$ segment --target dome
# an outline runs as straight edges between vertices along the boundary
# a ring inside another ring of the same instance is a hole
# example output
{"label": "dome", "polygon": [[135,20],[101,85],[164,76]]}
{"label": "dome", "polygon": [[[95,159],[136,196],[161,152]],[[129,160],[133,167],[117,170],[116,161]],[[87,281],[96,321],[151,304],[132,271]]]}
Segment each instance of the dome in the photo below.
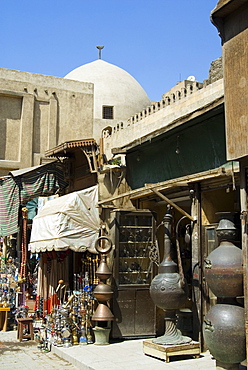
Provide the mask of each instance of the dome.
{"label": "dome", "polygon": [[150,101],[146,93],[139,83],[126,71],[101,59],[97,60],[81,66],[75,69],[66,75],[65,78],[75,80],[94,83],[94,119],[101,119],[106,117],[102,117],[103,107],[113,107],[113,120],[125,120],[150,105]]}

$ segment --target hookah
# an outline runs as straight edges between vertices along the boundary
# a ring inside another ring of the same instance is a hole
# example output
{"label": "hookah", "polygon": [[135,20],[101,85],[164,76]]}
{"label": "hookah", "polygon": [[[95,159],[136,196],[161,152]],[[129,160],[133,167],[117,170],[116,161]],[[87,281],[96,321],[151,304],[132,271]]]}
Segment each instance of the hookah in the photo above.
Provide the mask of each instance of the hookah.
{"label": "hookah", "polygon": [[71,345],[71,324],[69,318],[69,311],[67,308],[61,307],[60,311],[61,313],[61,325],[62,329],[61,330],[61,334],[63,341],[64,348],[65,347],[70,347]]}
{"label": "hookah", "polygon": [[80,344],[92,344],[93,342],[92,333],[91,335],[91,330],[92,324],[91,326],[90,318],[92,314],[92,304],[94,300],[94,298],[92,295],[92,286],[89,285],[89,281],[88,272],[85,272],[85,277],[83,281],[83,286],[81,300],[80,304],[81,326],[81,335],[79,339]]}

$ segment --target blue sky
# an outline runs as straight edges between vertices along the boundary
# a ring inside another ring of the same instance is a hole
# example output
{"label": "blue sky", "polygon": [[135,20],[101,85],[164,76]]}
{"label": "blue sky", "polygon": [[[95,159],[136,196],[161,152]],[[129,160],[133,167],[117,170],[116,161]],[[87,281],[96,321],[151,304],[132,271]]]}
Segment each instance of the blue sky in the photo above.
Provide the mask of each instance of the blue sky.
{"label": "blue sky", "polygon": [[83,64],[88,63],[98,58],[97,45],[105,45],[101,58],[126,70],[142,85],[151,100],[160,100],[162,95],[179,81],[193,74],[200,83],[207,77],[211,62],[221,56],[221,41],[216,28],[212,24],[210,20],[210,14],[216,5],[218,0],[67,0],[0,0],[0,67],[54,76],[63,77],[73,69]]}

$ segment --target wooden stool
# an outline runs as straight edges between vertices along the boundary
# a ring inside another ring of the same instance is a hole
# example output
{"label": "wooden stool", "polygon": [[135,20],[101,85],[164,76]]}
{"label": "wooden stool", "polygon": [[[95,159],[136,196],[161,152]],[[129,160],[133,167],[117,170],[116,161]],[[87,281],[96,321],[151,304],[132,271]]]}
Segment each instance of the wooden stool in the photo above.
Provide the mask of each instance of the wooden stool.
{"label": "wooden stool", "polygon": [[[22,339],[29,339],[33,340],[34,339],[33,326],[33,319],[31,318],[17,318],[18,322],[17,339],[20,339],[18,340],[22,341]],[[28,331],[24,335],[24,329]]]}
{"label": "wooden stool", "polygon": [[7,331],[7,325],[8,315],[8,311],[10,311],[10,307],[0,307],[0,327],[2,331]]}

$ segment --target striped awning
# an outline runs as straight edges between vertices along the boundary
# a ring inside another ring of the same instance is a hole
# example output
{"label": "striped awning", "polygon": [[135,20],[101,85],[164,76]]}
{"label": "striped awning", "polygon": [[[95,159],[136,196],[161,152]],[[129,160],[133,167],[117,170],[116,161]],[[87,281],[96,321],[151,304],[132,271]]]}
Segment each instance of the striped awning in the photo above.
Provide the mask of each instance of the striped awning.
{"label": "striped awning", "polygon": [[58,193],[65,188],[67,184],[64,179],[64,175],[61,166],[62,165],[57,162],[47,164],[23,169],[10,172],[9,176],[0,179],[0,236],[7,236],[18,232],[19,229],[18,224],[18,219],[19,209],[21,205],[23,206],[32,199],[39,196],[46,196]]}

